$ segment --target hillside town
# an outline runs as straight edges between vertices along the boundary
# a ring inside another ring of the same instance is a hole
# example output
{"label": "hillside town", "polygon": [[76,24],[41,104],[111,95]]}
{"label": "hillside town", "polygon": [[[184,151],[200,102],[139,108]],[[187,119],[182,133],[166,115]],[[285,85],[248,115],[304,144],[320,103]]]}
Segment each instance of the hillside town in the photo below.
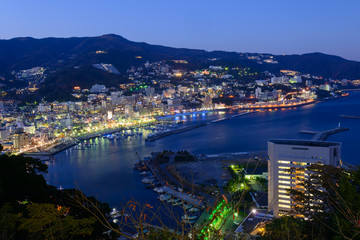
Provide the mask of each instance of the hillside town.
{"label": "hillside town", "polygon": [[[28,87],[16,89],[15,97],[7,96],[0,102],[1,120],[0,140],[6,152],[17,153],[49,150],[53,146],[77,138],[87,138],[126,128],[143,126],[157,122],[156,117],[198,111],[212,111],[222,109],[277,109],[299,106],[321,100],[345,96],[340,90],[349,86],[354,87],[359,85],[358,81],[326,79],[320,77],[289,70],[282,70],[278,73],[272,73],[268,72],[258,73],[248,68],[233,67],[210,65],[206,68],[195,70],[187,70],[188,61],[184,60],[172,60],[172,68],[166,61],[146,62],[141,66],[129,68],[124,74],[128,79],[128,83],[120,85],[116,88],[101,84],[101,80],[90,88],[86,89],[79,86],[73,86],[71,94],[74,100],[63,102],[56,101],[52,102],[45,101],[30,103],[24,103],[18,100],[17,95],[28,94],[36,94],[46,78],[46,69],[37,67],[12,73],[17,80],[28,82]],[[111,64],[98,63],[92,67],[115,74],[119,74],[118,70]],[[264,64],[271,60],[271,64],[276,64],[276,59],[264,57]],[[263,60],[248,56],[255,61]],[[97,54],[104,54],[100,50]]]}

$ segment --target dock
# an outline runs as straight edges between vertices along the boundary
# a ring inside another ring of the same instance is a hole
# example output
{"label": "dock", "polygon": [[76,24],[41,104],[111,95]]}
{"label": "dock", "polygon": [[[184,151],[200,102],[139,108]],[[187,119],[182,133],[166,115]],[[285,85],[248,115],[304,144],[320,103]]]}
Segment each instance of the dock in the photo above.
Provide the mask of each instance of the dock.
{"label": "dock", "polygon": [[162,178],[161,174],[156,167],[151,164],[152,163],[148,161],[147,160],[146,165],[153,175],[158,181],[162,186],[163,191],[167,194],[180,199],[184,202],[186,202],[193,205],[194,206],[200,207],[204,207],[205,203],[199,198],[195,198],[191,196],[187,193],[177,191],[172,188],[173,187],[167,186],[167,181]]}
{"label": "dock", "polygon": [[315,131],[301,130],[300,133],[310,134],[314,134],[314,135],[311,140],[320,141],[326,141],[328,137],[332,136],[331,135],[346,131],[347,131],[350,129],[348,128],[337,127],[332,129],[318,132]]}
{"label": "dock", "polygon": [[170,195],[177,198],[181,199],[181,200],[190,204],[197,207],[203,207],[204,205],[201,199],[196,199],[190,196],[189,194],[176,191],[169,187],[166,186],[162,187],[162,188],[166,194]]}

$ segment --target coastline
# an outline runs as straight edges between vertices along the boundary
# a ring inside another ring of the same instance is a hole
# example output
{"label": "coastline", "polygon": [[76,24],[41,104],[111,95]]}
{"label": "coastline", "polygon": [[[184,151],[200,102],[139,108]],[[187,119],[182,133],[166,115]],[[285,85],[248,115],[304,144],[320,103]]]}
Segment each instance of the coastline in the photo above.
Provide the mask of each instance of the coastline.
{"label": "coastline", "polygon": [[[240,109],[247,110],[258,110],[253,112],[244,112],[237,114],[231,116],[223,119],[219,119],[208,123],[201,123],[192,125],[184,128],[172,130],[172,131],[160,134],[156,136],[144,139],[147,141],[154,141],[167,136],[178,133],[191,130],[200,127],[208,125],[210,123],[214,123],[238,117],[252,113],[255,113],[262,109],[266,110],[273,109],[300,107],[307,105],[313,104],[324,101],[331,100],[336,100],[334,99],[345,97],[344,95],[339,97],[334,97],[326,99],[321,99],[317,100],[296,105],[277,107],[279,106],[270,107],[248,108],[235,108],[237,109],[230,108],[210,110],[205,110],[205,112],[216,111],[221,111],[242,110]],[[77,142],[68,142],[57,145],[49,148],[46,152],[50,155],[54,155],[75,145],[82,141],[91,139],[99,137],[106,134],[110,134],[115,133],[121,131],[125,129],[132,129],[137,127],[133,126],[131,127],[122,127],[109,130],[110,129],[100,132],[93,133],[85,136],[75,137],[72,139]],[[197,111],[188,113],[162,116],[156,119],[160,121],[165,119],[183,115],[192,114]],[[31,155],[37,156],[37,153],[26,153],[26,155]],[[203,110],[199,112],[204,112]]]}

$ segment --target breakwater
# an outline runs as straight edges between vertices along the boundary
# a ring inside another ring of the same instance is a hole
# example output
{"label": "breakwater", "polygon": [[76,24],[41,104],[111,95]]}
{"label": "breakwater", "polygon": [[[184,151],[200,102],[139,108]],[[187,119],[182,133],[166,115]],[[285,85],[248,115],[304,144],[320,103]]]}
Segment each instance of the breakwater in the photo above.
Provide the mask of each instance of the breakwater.
{"label": "breakwater", "polygon": [[290,108],[299,107],[315,103],[318,101],[314,100],[311,100],[313,101],[309,101],[297,103],[293,103],[283,104],[284,103],[260,104],[242,105],[240,105],[236,108],[245,110],[264,109],[285,109]]}
{"label": "breakwater", "polygon": [[154,141],[167,136],[178,133],[183,132],[197,128],[208,125],[206,124],[208,123],[198,123],[200,124],[196,124],[185,127],[180,128],[172,130],[169,130],[162,132],[149,136],[144,140],[146,141]]}
{"label": "breakwater", "polygon": [[313,135],[312,140],[321,141],[326,141],[329,136],[335,134],[342,132],[347,131],[350,129],[348,128],[337,127],[332,129],[318,132],[316,131],[301,130],[300,133],[309,134],[314,134],[314,137]]}
{"label": "breakwater", "polygon": [[344,115],[340,115],[341,118],[345,118],[356,119],[360,119],[360,116],[354,116]]}

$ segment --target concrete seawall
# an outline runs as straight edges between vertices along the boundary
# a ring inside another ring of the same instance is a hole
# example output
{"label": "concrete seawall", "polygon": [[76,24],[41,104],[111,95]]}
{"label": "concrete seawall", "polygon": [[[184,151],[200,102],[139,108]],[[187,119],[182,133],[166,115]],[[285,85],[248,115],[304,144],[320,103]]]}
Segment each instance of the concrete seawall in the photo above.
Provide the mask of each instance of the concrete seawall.
{"label": "concrete seawall", "polygon": [[347,131],[350,129],[348,128],[337,127],[332,129],[318,132],[316,131],[301,130],[300,133],[309,134],[314,134],[314,135],[311,140],[320,141],[326,141],[328,137],[334,134],[336,134],[342,132]]}
{"label": "concrete seawall", "polygon": [[200,124],[189,125],[191,126],[184,127],[177,129],[164,132],[159,133],[152,136],[146,138],[145,141],[154,141],[167,136],[178,133],[187,131],[193,129],[208,125],[205,123],[198,123]]}

